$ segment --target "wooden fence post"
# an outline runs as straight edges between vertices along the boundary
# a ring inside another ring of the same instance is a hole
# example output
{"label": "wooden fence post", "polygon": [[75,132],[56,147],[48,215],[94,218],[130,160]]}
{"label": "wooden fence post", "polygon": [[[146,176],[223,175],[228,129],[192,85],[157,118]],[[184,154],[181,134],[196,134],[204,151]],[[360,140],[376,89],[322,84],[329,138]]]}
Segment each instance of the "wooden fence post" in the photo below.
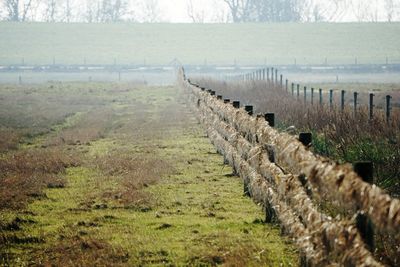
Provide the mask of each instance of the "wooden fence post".
{"label": "wooden fence post", "polygon": [[300,92],[300,84],[297,84],[297,100],[299,100]]}
{"label": "wooden fence post", "polygon": [[251,105],[247,105],[245,106],[245,110],[251,117],[253,114],[253,106]]}
{"label": "wooden fence post", "polygon": [[333,89],[330,89],[329,94],[329,98],[330,108],[334,107],[333,106]]}
{"label": "wooden fence post", "polygon": [[267,81],[270,81],[270,68],[267,68]]}
{"label": "wooden fence post", "polygon": [[311,88],[311,105],[313,105],[314,101],[314,88]]}
{"label": "wooden fence post", "polygon": [[322,90],[320,87],[319,92],[319,102],[322,107],[323,104],[323,97]]}
{"label": "wooden fence post", "polygon": [[391,98],[393,98],[389,95],[387,95],[386,98],[386,119],[388,124],[390,122],[391,108]]}
{"label": "wooden fence post", "polygon": [[283,76],[284,75],[280,74],[280,87],[283,88]]}
{"label": "wooden fence post", "polygon": [[357,110],[357,104],[358,100],[357,102],[358,98],[358,92],[354,92],[354,105],[353,103],[354,107],[354,116],[356,116]]}
{"label": "wooden fence post", "polygon": [[341,111],[344,111],[345,103],[345,90],[341,90]]}
{"label": "wooden fence post", "polygon": [[299,136],[299,141],[305,146],[309,146],[312,142],[312,133],[306,132],[308,133],[300,133]]}
{"label": "wooden fence post", "polygon": [[275,127],[275,114],[273,113],[266,113],[264,116],[265,119],[268,123],[270,127]]}
{"label": "wooden fence post", "polygon": [[304,104],[308,103],[307,102],[307,88],[308,87],[304,86]]}
{"label": "wooden fence post", "polygon": [[[356,222],[357,227],[361,235],[365,242],[369,246],[370,251],[374,251],[374,232],[373,225],[370,219],[364,214],[361,213],[357,215]],[[364,180],[362,181],[372,184],[374,183],[373,178],[373,166],[372,162],[356,162],[353,167],[355,172]]]}
{"label": "wooden fence post", "polygon": [[233,107],[238,109],[239,107],[240,109],[240,101],[233,101],[232,103]]}
{"label": "wooden fence post", "polygon": [[279,70],[275,69],[275,83],[279,82],[278,81],[278,71]]}
{"label": "wooden fence post", "polygon": [[374,101],[374,95],[375,94],[371,93],[369,95],[369,120],[371,121],[373,118]]}

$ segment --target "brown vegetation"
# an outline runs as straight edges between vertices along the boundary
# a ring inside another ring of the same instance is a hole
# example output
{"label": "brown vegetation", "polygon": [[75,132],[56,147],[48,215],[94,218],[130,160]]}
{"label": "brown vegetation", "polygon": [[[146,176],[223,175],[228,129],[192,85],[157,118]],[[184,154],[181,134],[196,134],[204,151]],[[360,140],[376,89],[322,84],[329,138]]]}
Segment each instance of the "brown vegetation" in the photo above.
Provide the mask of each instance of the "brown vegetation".
{"label": "brown vegetation", "polygon": [[150,209],[153,200],[152,195],[144,191],[142,189],[155,183],[161,179],[161,177],[173,173],[173,167],[167,162],[154,156],[119,154],[115,153],[98,158],[95,162],[96,167],[100,169],[104,175],[108,176],[117,182],[118,187],[110,191],[103,192],[103,197],[108,199],[115,200],[126,208],[145,209]]}
{"label": "brown vegetation", "polygon": [[72,127],[68,127],[62,130],[58,133],[56,137],[52,138],[46,142],[46,145],[54,146],[57,145],[57,146],[65,144],[70,145],[83,145],[88,144],[92,141],[105,137],[107,130],[111,128],[113,115],[112,110],[106,109],[100,110],[94,110],[82,115],[78,122],[75,123]]}
{"label": "brown vegetation", "polygon": [[126,266],[129,258],[129,254],[121,248],[111,246],[108,242],[88,237],[82,237],[78,235],[73,236],[61,237],[59,242],[52,247],[39,251],[35,255],[35,265],[42,266],[121,266]]}
{"label": "brown vegetation", "polygon": [[71,166],[78,166],[79,160],[75,157],[66,153],[60,149],[35,149],[13,152],[0,159],[0,209],[14,209],[23,208],[28,201],[32,198],[45,197],[44,188],[52,188],[65,186],[65,180],[62,175],[65,169]]}

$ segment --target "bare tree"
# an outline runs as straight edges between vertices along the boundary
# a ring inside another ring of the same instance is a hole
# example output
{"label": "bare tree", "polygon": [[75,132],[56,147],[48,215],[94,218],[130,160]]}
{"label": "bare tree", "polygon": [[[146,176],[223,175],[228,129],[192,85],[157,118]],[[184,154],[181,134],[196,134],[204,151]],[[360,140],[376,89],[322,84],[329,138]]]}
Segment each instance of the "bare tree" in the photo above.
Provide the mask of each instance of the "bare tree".
{"label": "bare tree", "polygon": [[82,17],[84,21],[91,23],[95,22],[99,22],[99,10],[100,5],[99,1],[87,0],[86,0],[85,7],[85,11],[82,12],[81,17]]}
{"label": "bare tree", "polygon": [[161,11],[159,7],[159,1],[157,0],[147,0],[143,2],[142,10],[143,18],[144,23],[145,22],[151,22],[149,23],[159,22],[161,19]]}
{"label": "bare tree", "polygon": [[54,22],[56,21],[57,9],[58,5],[57,0],[46,0],[48,1],[44,2],[45,7],[44,11],[43,18],[46,22]]}
{"label": "bare tree", "polygon": [[385,15],[388,22],[391,22],[395,20],[399,10],[400,6],[400,1],[398,0],[384,0],[384,5]]}
{"label": "bare tree", "polygon": [[193,3],[193,1],[192,0],[188,0],[186,4],[187,14],[193,23],[204,23],[205,21],[205,13],[204,9],[198,10]]}
{"label": "bare tree", "polygon": [[121,21],[124,15],[126,14],[128,5],[126,0],[103,0],[100,9],[101,18],[101,22],[114,22]]}
{"label": "bare tree", "polygon": [[227,23],[231,21],[231,17],[227,8],[223,8],[226,6],[220,6],[222,5],[218,3],[218,0],[214,0],[213,3],[213,11],[214,11],[212,15],[211,21],[217,23]]}
{"label": "bare tree", "polygon": [[234,23],[250,21],[251,20],[249,15],[251,12],[251,1],[253,0],[222,0],[225,2],[229,9],[231,14],[231,17]]}
{"label": "bare tree", "polygon": [[233,22],[273,22],[296,21],[300,21],[301,17],[299,6],[299,4],[303,1],[299,0],[223,0],[229,8]]}
{"label": "bare tree", "polygon": [[6,18],[11,21],[26,21],[29,15],[34,15],[30,13],[32,13],[34,9],[33,7],[34,1],[32,0],[4,0],[3,4],[5,8],[6,12]]}

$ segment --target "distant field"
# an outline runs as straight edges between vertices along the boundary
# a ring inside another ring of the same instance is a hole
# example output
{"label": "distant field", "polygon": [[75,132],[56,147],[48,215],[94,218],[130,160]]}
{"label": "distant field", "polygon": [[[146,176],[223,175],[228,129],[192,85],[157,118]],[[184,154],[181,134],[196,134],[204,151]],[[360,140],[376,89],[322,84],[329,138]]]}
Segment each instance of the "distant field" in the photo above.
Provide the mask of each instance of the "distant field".
{"label": "distant field", "polygon": [[326,59],[328,64],[354,64],[356,57],[359,64],[372,63],[385,63],[387,57],[390,63],[400,63],[400,23],[357,23],[335,24],[324,23],[312,24],[153,24],[133,24],[129,23],[113,24],[74,24],[18,23],[0,22],[0,64],[18,64],[23,61],[27,64],[52,64],[54,59],[57,64],[97,64],[113,64],[115,59],[117,64],[127,63],[140,64],[168,64],[176,58],[184,64],[233,64],[236,60],[236,64],[293,64],[296,59],[297,64],[324,64]]}

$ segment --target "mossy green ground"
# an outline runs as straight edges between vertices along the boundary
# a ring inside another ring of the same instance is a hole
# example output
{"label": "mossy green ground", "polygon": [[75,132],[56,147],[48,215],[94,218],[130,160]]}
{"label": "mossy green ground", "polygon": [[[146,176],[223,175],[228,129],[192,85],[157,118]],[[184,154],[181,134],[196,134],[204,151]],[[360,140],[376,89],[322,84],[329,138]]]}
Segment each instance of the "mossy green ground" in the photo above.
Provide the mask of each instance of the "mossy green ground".
{"label": "mossy green ground", "polygon": [[[68,250],[55,253],[54,248],[69,237],[102,240],[110,244],[113,251],[124,251],[115,256],[112,252],[104,265],[128,265],[132,266],[163,265],[177,266],[188,265],[203,266],[223,264],[237,266],[298,266],[298,252],[286,237],[282,237],[277,226],[263,223],[262,208],[243,195],[243,186],[239,178],[231,175],[233,169],[223,164],[223,157],[218,154],[180,95],[184,93],[173,87],[141,88],[125,92],[124,96],[113,95],[110,104],[115,114],[113,127],[104,138],[74,148],[84,155],[86,164],[67,169],[66,176],[68,182],[65,188],[47,189],[45,198],[34,200],[24,211],[0,212],[2,219],[10,221],[17,217],[23,220],[21,229],[13,233],[20,238],[35,237],[34,242],[11,243],[0,255],[12,255],[11,259],[2,259],[3,264],[24,265],[58,262]],[[151,201],[143,207],[123,206],[115,200],[104,197],[105,193],[119,188],[118,177],[111,178],[93,164],[101,157],[115,153],[140,157],[152,157],[169,164],[172,171],[166,172],[157,183],[146,186],[143,190],[151,195]],[[55,127],[56,131],[72,126],[78,118],[72,115],[66,122]],[[67,265],[85,265],[71,260],[62,262]],[[44,140],[41,135],[35,142],[38,146]]]}

